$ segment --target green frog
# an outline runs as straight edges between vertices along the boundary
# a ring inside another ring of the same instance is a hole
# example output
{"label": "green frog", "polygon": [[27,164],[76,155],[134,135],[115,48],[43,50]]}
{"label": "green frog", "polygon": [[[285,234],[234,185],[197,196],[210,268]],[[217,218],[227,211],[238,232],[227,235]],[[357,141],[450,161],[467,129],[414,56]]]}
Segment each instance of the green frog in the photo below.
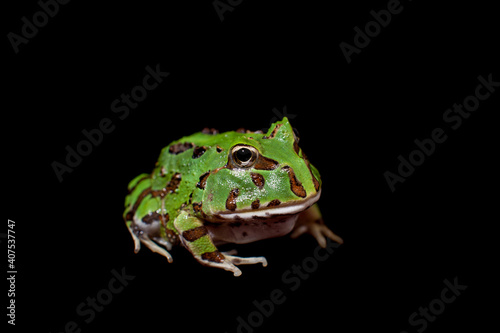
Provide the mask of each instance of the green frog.
{"label": "green frog", "polygon": [[124,219],[134,241],[136,254],[142,244],[165,257],[171,263],[173,259],[169,251],[176,245],[181,245],[189,251],[198,262],[204,265],[223,269],[231,272],[236,276],[242,275],[238,265],[259,263],[266,267],[267,263],[265,257],[238,257],[234,251],[220,252],[216,246],[228,243],[243,244],[269,238],[278,237],[291,233],[292,239],[307,232],[315,237],[322,248],[327,244],[326,237],[342,244],[342,239],[331,231],[323,222],[320,211],[316,203],[321,196],[321,180],[318,170],[311,164],[299,145],[299,136],[286,117],[272,125],[266,133],[241,129],[223,133],[207,128],[202,131],[173,142],[162,149],[157,163],[151,174],[142,174],[133,179],[128,186],[129,193],[125,201]]}

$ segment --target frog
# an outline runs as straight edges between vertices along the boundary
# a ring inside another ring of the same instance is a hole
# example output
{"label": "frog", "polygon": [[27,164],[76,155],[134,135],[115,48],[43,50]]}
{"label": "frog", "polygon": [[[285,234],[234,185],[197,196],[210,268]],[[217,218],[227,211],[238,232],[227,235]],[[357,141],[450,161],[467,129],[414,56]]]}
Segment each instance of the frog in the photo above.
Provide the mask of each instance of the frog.
{"label": "frog", "polygon": [[123,216],[127,228],[133,238],[135,254],[143,245],[166,258],[169,263],[174,262],[170,252],[174,246],[185,247],[201,265],[218,268],[231,272],[237,277],[243,273],[238,266],[248,264],[268,264],[264,256],[248,257],[237,256],[235,251],[222,252],[217,248],[225,244],[245,244],[290,234],[293,239],[303,234],[311,234],[322,248],[326,247],[328,238],[342,245],[343,240],[326,226],[317,203],[322,192],[322,182],[319,172],[311,163],[299,145],[298,131],[292,127],[287,117],[272,124],[266,132],[241,129],[220,133],[214,128],[206,128],[201,131],[172,142],[163,148],[152,172],[140,174],[129,183]]}

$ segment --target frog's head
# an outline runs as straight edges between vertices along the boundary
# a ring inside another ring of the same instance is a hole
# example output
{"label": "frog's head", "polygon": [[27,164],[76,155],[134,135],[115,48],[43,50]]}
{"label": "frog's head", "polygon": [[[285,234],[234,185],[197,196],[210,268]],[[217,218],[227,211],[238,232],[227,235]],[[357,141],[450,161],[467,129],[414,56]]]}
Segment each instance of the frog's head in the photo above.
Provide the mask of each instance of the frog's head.
{"label": "frog's head", "polygon": [[200,179],[204,186],[203,212],[207,220],[219,223],[233,221],[282,221],[303,211],[316,202],[319,198],[321,190],[321,181],[318,171],[309,161],[298,145],[299,138],[286,117],[272,125],[267,133],[249,132],[225,132],[224,149],[227,153],[224,157],[226,165],[210,172],[204,179]]}

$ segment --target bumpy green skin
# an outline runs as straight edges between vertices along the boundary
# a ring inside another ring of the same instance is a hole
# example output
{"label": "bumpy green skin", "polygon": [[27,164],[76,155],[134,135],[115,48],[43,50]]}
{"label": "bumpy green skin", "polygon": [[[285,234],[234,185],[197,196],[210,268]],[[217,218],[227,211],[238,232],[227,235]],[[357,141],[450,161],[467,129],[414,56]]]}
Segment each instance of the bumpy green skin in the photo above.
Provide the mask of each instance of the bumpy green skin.
{"label": "bumpy green skin", "polygon": [[[155,168],[151,174],[142,174],[133,179],[128,186],[130,194],[126,197],[124,217],[138,248],[138,239],[149,246],[148,240],[161,241],[168,249],[180,241],[201,263],[233,271],[237,276],[237,268],[224,266],[225,256],[218,253],[205,227],[206,221],[214,223],[220,222],[220,215],[229,212],[240,212],[265,209],[268,204],[285,206],[304,201],[319,194],[321,183],[320,176],[316,168],[311,165],[298,145],[298,140],[287,118],[272,125],[267,133],[232,131],[219,134],[199,132],[173,142],[162,150]],[[255,163],[249,167],[241,167],[234,160],[233,149],[242,145],[250,146],[258,150],[258,157]],[[195,235],[198,239],[187,241],[190,232],[194,230],[200,233]],[[157,227],[152,231],[144,226],[151,225],[151,221],[155,221]]]}

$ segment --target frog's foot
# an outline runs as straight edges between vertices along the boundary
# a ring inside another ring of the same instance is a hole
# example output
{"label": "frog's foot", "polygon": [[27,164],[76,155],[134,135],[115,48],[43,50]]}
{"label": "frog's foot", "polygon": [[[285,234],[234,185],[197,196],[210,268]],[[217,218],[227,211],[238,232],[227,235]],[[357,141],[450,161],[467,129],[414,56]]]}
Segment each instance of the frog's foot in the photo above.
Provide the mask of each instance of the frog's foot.
{"label": "frog's foot", "polygon": [[[139,252],[141,247],[141,243],[142,243],[148,247],[151,251],[158,253],[163,256],[167,258],[168,262],[171,263],[173,262],[173,259],[171,255],[168,251],[163,248],[159,246],[145,234],[138,236],[133,232],[131,228],[129,228],[130,234],[131,234],[134,241],[134,252],[137,253]],[[164,241],[167,243],[163,243],[161,244],[165,246],[168,248],[172,247],[171,246],[168,242]]]}
{"label": "frog's foot", "polygon": [[233,272],[234,276],[240,276],[242,273],[240,269],[236,265],[254,264],[261,263],[265,268],[267,265],[267,261],[265,257],[242,257],[234,256],[235,251],[230,251],[228,252],[218,253],[220,259],[216,262],[217,261],[204,260],[203,257],[197,259],[204,265],[212,267],[220,268],[228,271]]}
{"label": "frog's foot", "polygon": [[230,260],[234,265],[238,265],[255,264],[260,263],[264,266],[262,267],[267,267],[267,261],[265,257],[242,257],[236,256],[237,252],[237,250],[233,249],[233,250],[222,252],[225,258]]}
{"label": "frog's foot", "polygon": [[296,238],[305,233],[311,234],[317,241],[319,245],[323,248],[325,248],[327,244],[326,237],[330,238],[340,244],[344,243],[343,242],[342,238],[334,233],[324,224],[322,220],[317,220],[316,222],[312,222],[304,225],[301,225],[292,232],[291,237]]}
{"label": "frog's foot", "polygon": [[325,248],[327,244],[326,237],[330,238],[340,244],[344,243],[343,242],[342,238],[337,235],[330,230],[324,223],[318,208],[317,205],[314,205],[302,213],[299,217],[296,227],[293,231],[291,235],[292,238],[296,238],[305,233],[311,234],[317,241],[319,245],[323,248]]}

